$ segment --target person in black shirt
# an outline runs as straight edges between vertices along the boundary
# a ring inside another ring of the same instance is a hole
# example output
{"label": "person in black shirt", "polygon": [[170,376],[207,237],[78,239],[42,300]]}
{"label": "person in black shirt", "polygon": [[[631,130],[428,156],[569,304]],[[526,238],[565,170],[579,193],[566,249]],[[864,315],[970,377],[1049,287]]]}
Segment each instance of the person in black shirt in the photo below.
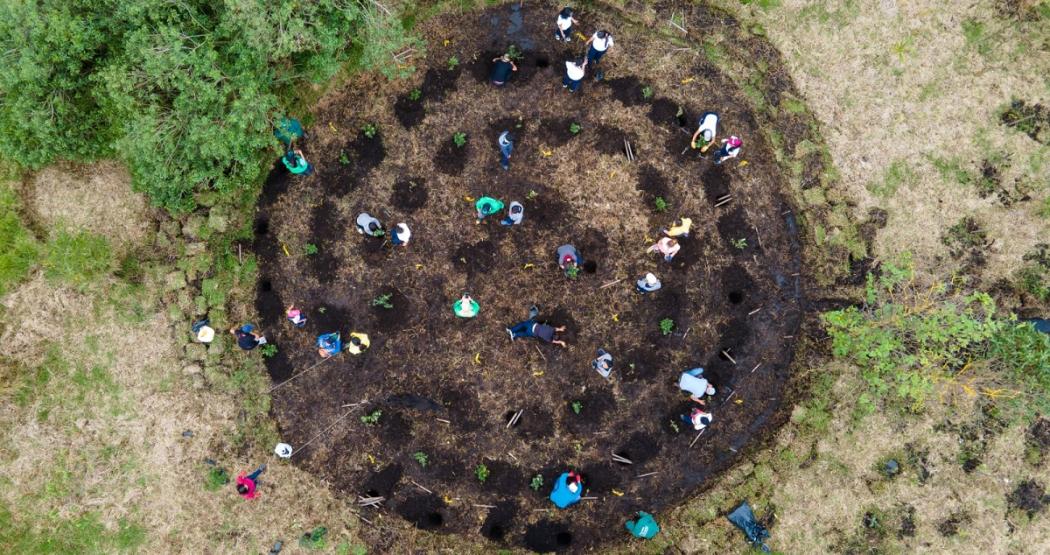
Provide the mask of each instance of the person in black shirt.
{"label": "person in black shirt", "polygon": [[254,326],[250,324],[245,324],[244,326],[231,328],[230,333],[235,336],[238,346],[244,350],[252,350],[257,346],[265,342],[264,336],[256,332]]}
{"label": "person in black shirt", "polygon": [[509,79],[512,73],[517,71],[518,69],[508,54],[505,54],[492,60],[495,64],[493,67],[490,77],[493,85],[498,86],[503,86]]}

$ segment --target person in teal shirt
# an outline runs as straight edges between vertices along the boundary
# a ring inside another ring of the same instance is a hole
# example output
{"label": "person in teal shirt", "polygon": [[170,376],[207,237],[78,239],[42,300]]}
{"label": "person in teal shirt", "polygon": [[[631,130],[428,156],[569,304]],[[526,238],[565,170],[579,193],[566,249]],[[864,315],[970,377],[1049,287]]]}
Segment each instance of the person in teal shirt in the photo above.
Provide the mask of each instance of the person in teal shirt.
{"label": "person in teal shirt", "polygon": [[638,520],[628,520],[625,525],[627,530],[635,537],[645,539],[652,539],[660,530],[659,526],[652,515],[643,511],[638,511]]}
{"label": "person in teal shirt", "polygon": [[286,146],[290,148],[293,141],[305,135],[300,121],[294,118],[284,117],[275,124],[274,134],[276,138],[283,142]]}
{"label": "person in teal shirt", "polygon": [[503,202],[494,198],[486,196],[483,196],[476,201],[475,206],[477,213],[477,218],[476,223],[480,224],[485,217],[495,214],[503,210],[504,206]]}
{"label": "person in teal shirt", "polygon": [[456,316],[462,318],[474,318],[479,312],[480,308],[479,303],[472,298],[468,293],[463,293],[462,297],[453,304],[453,309]]}
{"label": "person in teal shirt", "polygon": [[300,149],[290,150],[282,157],[282,161],[290,173],[297,175],[308,175],[312,173],[313,169],[312,165],[306,160],[301,150]]}

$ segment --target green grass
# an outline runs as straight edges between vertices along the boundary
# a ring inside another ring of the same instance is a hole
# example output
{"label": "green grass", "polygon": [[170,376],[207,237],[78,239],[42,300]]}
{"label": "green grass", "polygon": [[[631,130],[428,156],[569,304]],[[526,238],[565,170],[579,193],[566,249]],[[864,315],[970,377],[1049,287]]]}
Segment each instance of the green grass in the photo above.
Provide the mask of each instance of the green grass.
{"label": "green grass", "polygon": [[[146,541],[146,528],[126,519],[121,519],[115,529],[108,529],[102,524],[99,514],[94,512],[84,512],[69,518],[62,518],[53,513],[29,518],[22,514],[16,519],[16,513],[0,502],[0,545],[5,546],[4,551],[8,553],[72,554],[99,553],[123,553],[136,552]],[[38,528],[28,522],[37,522],[42,525]]]}
{"label": "green grass", "polygon": [[20,205],[17,195],[8,186],[0,186],[0,297],[24,279],[28,272],[35,264],[39,256],[40,247],[38,243],[23,225],[18,212]]}
{"label": "green grass", "polygon": [[916,177],[915,173],[905,160],[898,160],[891,163],[885,172],[882,180],[869,182],[865,187],[874,195],[883,198],[888,198],[893,196],[900,186],[907,184],[914,180]]}
{"label": "green grass", "polygon": [[46,277],[51,280],[63,282],[78,288],[84,288],[89,284],[107,275],[115,269],[116,264],[108,242],[105,238],[88,232],[73,233],[62,228],[48,244],[42,263]]}

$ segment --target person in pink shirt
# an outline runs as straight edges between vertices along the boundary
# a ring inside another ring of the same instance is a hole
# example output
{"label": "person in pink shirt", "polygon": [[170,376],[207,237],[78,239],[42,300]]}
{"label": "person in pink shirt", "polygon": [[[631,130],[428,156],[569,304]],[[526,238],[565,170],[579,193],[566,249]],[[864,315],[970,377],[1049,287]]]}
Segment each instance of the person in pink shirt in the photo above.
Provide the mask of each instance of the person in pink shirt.
{"label": "person in pink shirt", "polygon": [[650,247],[646,252],[658,252],[663,254],[665,261],[670,262],[680,249],[682,247],[675,238],[669,237],[664,237]]}
{"label": "person in pink shirt", "polygon": [[264,464],[250,474],[240,473],[236,479],[236,490],[244,499],[254,499],[257,495],[258,476],[266,470],[266,465]]}

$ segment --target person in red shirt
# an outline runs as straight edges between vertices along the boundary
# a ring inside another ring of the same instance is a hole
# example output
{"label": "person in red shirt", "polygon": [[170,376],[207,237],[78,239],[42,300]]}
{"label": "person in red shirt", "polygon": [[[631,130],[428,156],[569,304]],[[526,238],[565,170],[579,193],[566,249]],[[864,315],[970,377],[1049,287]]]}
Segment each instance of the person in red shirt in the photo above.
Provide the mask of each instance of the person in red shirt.
{"label": "person in red shirt", "polygon": [[264,464],[250,474],[240,473],[236,479],[236,489],[239,494],[246,499],[252,499],[257,496],[256,489],[257,491],[258,476],[266,470],[266,465]]}

